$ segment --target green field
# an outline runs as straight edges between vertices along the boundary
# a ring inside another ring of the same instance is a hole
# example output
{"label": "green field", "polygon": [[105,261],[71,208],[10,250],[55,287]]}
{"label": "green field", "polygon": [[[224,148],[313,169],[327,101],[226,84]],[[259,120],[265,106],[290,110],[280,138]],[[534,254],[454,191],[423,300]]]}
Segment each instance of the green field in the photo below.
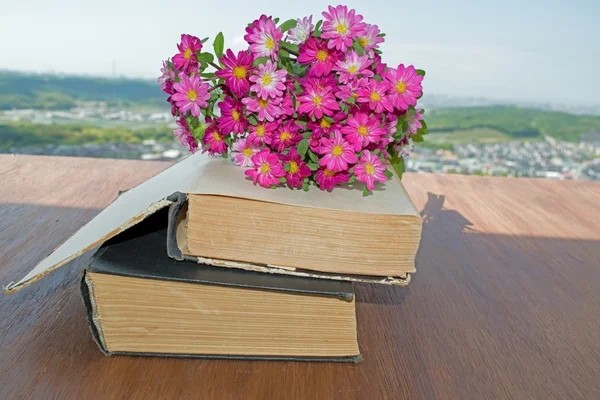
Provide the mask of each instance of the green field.
{"label": "green field", "polygon": [[471,129],[464,129],[445,131],[435,131],[430,133],[426,138],[427,141],[435,144],[446,143],[452,144],[461,143],[504,143],[515,139],[511,136],[496,129],[490,128],[475,128]]}

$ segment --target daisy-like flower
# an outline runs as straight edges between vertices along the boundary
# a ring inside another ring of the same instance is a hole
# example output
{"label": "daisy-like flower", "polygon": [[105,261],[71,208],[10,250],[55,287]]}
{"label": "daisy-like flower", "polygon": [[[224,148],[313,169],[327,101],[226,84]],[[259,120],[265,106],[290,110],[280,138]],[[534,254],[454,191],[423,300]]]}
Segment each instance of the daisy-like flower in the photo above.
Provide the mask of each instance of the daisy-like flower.
{"label": "daisy-like flower", "polygon": [[361,112],[349,117],[346,121],[346,126],[341,128],[341,132],[345,135],[345,139],[354,145],[354,151],[358,152],[369,144],[378,142],[381,138],[387,134],[386,128],[380,126],[380,119],[374,117],[370,118],[368,114],[360,113]]}
{"label": "daisy-like flower", "polygon": [[321,190],[328,190],[330,193],[337,184],[348,182],[350,174],[346,172],[335,172],[330,170],[326,168],[320,168],[315,174],[315,179],[318,184]]}
{"label": "daisy-like flower", "polygon": [[185,117],[181,117],[176,120],[176,123],[178,127],[178,128],[173,131],[175,135],[180,141],[182,145],[187,145],[188,141],[188,136],[192,136],[192,134],[190,130],[188,125],[185,120]]}
{"label": "daisy-like flower", "polygon": [[389,112],[393,112],[393,106],[391,101],[388,97],[387,92],[389,89],[389,84],[386,82],[380,82],[370,79],[367,87],[359,89],[355,92],[358,94],[357,103],[368,103],[370,109],[378,113],[382,113],[385,109]]}
{"label": "daisy-like flower", "polygon": [[423,125],[422,126],[421,120],[423,120],[423,113],[422,115],[423,110],[415,110],[415,114],[409,113],[411,112],[407,113],[406,120],[408,128],[407,129],[407,133],[410,135],[415,135],[420,127],[421,129]]}
{"label": "daisy-like flower", "polygon": [[180,82],[174,83],[173,87],[176,93],[171,96],[171,101],[173,101],[181,113],[184,114],[191,110],[191,115],[198,117],[200,114],[200,107],[207,107],[208,105],[207,101],[210,97],[208,90],[209,85],[206,83],[202,83],[199,75],[195,75],[190,78],[183,73],[179,73]]}
{"label": "daisy-like flower", "polygon": [[341,57],[340,53],[334,50],[328,48],[326,42],[312,36],[310,39],[299,48],[299,55],[297,59],[300,64],[312,64],[307,75],[319,77],[327,75],[331,70],[335,64]]}
{"label": "daisy-like flower", "polygon": [[357,89],[364,88],[368,86],[368,78],[359,78],[361,79],[349,81],[346,85],[341,85],[336,88],[339,89],[335,92],[335,96],[341,100],[346,100],[349,98],[354,98],[355,100],[359,97],[356,91]]}
{"label": "daisy-like flower", "polygon": [[250,76],[250,81],[254,83],[250,88],[250,90],[257,93],[257,96],[263,99],[280,97],[286,89],[285,84],[287,73],[286,69],[276,70],[277,66],[277,63],[273,63],[270,59],[264,64],[259,64],[257,74]]}
{"label": "daisy-like flower", "polygon": [[245,171],[245,175],[251,177],[255,185],[258,182],[261,186],[269,188],[272,185],[276,185],[280,183],[278,178],[285,176],[285,172],[276,154],[271,152],[268,148],[264,148],[263,150],[255,154],[251,159],[255,168],[251,169]]}
{"label": "daisy-like flower", "polygon": [[257,145],[267,144],[267,145],[271,144],[271,137],[273,133],[277,128],[278,124],[274,122],[260,122],[256,125],[250,125],[250,133],[247,139]]}
{"label": "daisy-like flower", "polygon": [[352,46],[352,39],[366,35],[366,24],[362,21],[363,17],[356,14],[355,10],[350,10],[345,6],[340,5],[334,8],[331,6],[327,7],[329,12],[322,12],[325,19],[323,26],[323,32],[321,37],[325,39],[330,39],[328,43],[329,48],[335,48],[345,53],[346,49]]}
{"label": "daisy-like flower", "polygon": [[162,75],[158,78],[158,82],[161,83],[161,91],[168,94],[173,94],[168,92],[171,87],[172,89],[172,83],[175,77],[175,73],[169,69],[169,60],[163,61],[163,66],[161,70]]}
{"label": "daisy-like flower", "polygon": [[312,16],[308,17],[305,17],[301,19],[297,19],[297,23],[295,27],[289,30],[287,33],[288,34],[287,39],[293,43],[299,45],[305,42],[310,36],[312,32],[314,27],[312,23]]}
{"label": "daisy-like flower", "polygon": [[232,153],[234,164],[243,167],[253,167],[252,158],[256,153],[260,151],[258,146],[246,138],[242,138],[235,141],[232,145]]}
{"label": "daisy-like flower", "polygon": [[215,72],[215,75],[226,80],[225,81],[228,88],[239,98],[246,94],[250,88],[250,84],[248,78],[253,71],[252,65],[254,58],[251,54],[246,51],[240,51],[236,57],[232,51],[228,49],[225,55],[220,60],[225,67]]}
{"label": "daisy-like flower", "polygon": [[252,112],[257,112],[259,121],[267,121],[272,122],[281,115],[283,111],[280,105],[282,100],[279,98],[273,99],[269,99],[265,100],[257,97],[253,98],[247,97],[242,99],[242,103],[246,105],[247,111]]}
{"label": "daisy-like flower", "polygon": [[215,124],[211,124],[206,130],[202,140],[204,145],[203,144],[202,154],[208,151],[210,155],[224,154],[227,150],[227,145],[224,140],[224,136],[219,130]]}
{"label": "daisy-like flower", "polygon": [[248,34],[243,37],[250,45],[250,50],[254,55],[256,57],[267,57],[278,60],[279,41],[283,38],[283,34],[279,28],[275,24],[271,18],[263,15],[259,19],[254,21],[252,25],[247,30]]}
{"label": "daisy-like flower", "polygon": [[340,122],[346,118],[346,114],[342,112],[339,112],[333,115],[333,122],[328,121],[327,119],[323,118],[314,122],[310,119],[307,123],[307,128],[312,131],[313,135],[320,136],[318,137],[325,136],[329,137],[330,133],[335,130],[340,128],[341,126]]}
{"label": "daisy-like flower", "polygon": [[385,38],[377,36],[380,32],[380,31],[377,25],[373,25],[367,24],[365,30],[365,34],[358,37],[358,43],[364,48],[365,52],[369,57],[373,57],[373,49],[379,47],[379,43],[383,43]]}
{"label": "daisy-like flower", "polygon": [[353,146],[343,138],[341,132],[335,131],[333,139],[325,138],[326,137],[321,138],[321,146],[318,152],[324,156],[319,160],[319,165],[326,167],[328,170],[336,172],[340,171],[344,171],[348,169],[350,164],[358,163],[358,159],[354,153]]}
{"label": "daisy-like flower", "polygon": [[305,89],[312,87],[316,87],[319,89],[327,89],[325,88],[333,89],[339,84],[333,75],[327,75],[322,77],[312,77],[306,76],[299,79],[300,85]]}
{"label": "daisy-like flower", "polygon": [[221,111],[221,116],[217,120],[218,127],[223,132],[228,133],[233,132],[239,135],[245,132],[246,128],[248,125],[248,120],[245,118],[242,104],[233,99],[232,97],[226,96],[223,102],[217,103]]}
{"label": "daisy-like flower", "polygon": [[364,183],[368,190],[373,190],[376,182],[383,182],[388,179],[383,172],[387,169],[383,166],[379,157],[373,154],[369,151],[365,150],[358,164],[354,168],[354,174],[356,177],[357,181]]}
{"label": "daisy-like flower", "polygon": [[280,154],[279,157],[286,171],[286,182],[292,187],[301,188],[304,178],[311,175],[311,171],[300,155],[298,153],[296,147],[290,147],[288,154]]}
{"label": "daisy-like flower", "polygon": [[300,104],[298,107],[298,113],[303,114],[307,114],[312,118],[313,116],[320,119],[325,115],[329,116],[333,115],[334,111],[339,110],[339,106],[329,87],[324,89],[320,89],[316,87],[308,87],[304,93],[300,96],[297,99]]}
{"label": "daisy-like flower", "polygon": [[282,99],[281,106],[283,115],[291,116],[294,114],[295,110],[294,103],[290,94],[291,93],[286,93]]}
{"label": "daisy-like flower", "polygon": [[199,38],[188,34],[181,34],[181,43],[178,44],[179,53],[173,57],[173,62],[176,69],[188,73],[192,72],[198,65],[196,53],[202,49],[202,44]]}
{"label": "daisy-like flower", "polygon": [[394,149],[397,153],[398,151],[398,156],[402,157],[406,157],[410,155],[414,150],[414,144],[412,139],[407,136],[409,135],[407,135],[400,141],[394,145]]}
{"label": "daisy-like flower", "polygon": [[381,58],[379,54],[374,54],[373,58],[375,62],[374,63],[374,68],[371,68],[375,74],[380,75],[381,75],[385,72],[387,68],[387,64],[383,63]]}
{"label": "daisy-like flower", "polygon": [[369,59],[368,55],[359,56],[357,52],[353,50],[348,53],[345,60],[337,62],[333,70],[339,72],[339,81],[342,83],[347,83],[356,80],[359,74],[365,77],[369,77],[373,76],[373,72],[368,69],[373,61]]}
{"label": "daisy-like flower", "polygon": [[271,147],[281,153],[284,149],[296,144],[303,138],[298,132],[301,127],[302,126],[297,124],[293,121],[288,120],[272,134],[271,139]]}
{"label": "daisy-like flower", "polygon": [[421,83],[424,77],[417,74],[416,69],[411,65],[405,68],[403,64],[400,64],[397,69],[389,68],[383,75],[383,76],[390,86],[388,91],[389,97],[394,107],[395,107],[399,110],[407,110],[409,106],[416,106],[417,98],[421,96],[422,92],[422,87]]}

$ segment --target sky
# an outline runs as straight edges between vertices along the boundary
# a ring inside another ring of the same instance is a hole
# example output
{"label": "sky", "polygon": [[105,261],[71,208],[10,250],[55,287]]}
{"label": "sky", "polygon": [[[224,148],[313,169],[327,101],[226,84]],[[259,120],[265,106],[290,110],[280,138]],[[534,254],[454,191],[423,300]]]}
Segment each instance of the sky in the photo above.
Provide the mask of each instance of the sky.
{"label": "sky", "polygon": [[[345,1],[364,16],[366,22],[377,25],[388,36],[382,46],[384,61],[394,66],[402,63],[426,70],[425,92],[458,97],[483,97],[488,99],[561,104],[600,104],[600,0],[556,1],[551,0],[421,1]],[[113,75],[113,62],[118,76],[153,78],[158,76],[162,60],[175,54],[180,34],[185,33],[212,38],[220,31],[224,32],[226,48],[242,49],[244,28],[263,13],[285,20],[310,15],[317,21],[328,3],[311,0],[293,1],[240,0],[171,2],[148,0],[24,0],[16,1],[0,0],[0,69],[108,76]]]}

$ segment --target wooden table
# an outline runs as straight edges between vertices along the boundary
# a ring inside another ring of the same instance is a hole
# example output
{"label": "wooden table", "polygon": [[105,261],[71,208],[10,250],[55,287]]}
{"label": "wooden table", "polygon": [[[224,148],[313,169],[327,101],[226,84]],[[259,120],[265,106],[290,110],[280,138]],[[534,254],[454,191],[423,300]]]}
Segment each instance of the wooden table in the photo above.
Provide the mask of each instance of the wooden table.
{"label": "wooden table", "polygon": [[[423,238],[412,283],[407,287],[356,285],[359,344],[365,360],[360,364],[224,361],[103,356],[89,334],[78,286],[80,268],[91,257],[89,253],[30,287],[9,296],[0,294],[0,399],[29,398],[186,398],[435,399],[531,398],[544,399],[600,399],[600,183],[458,176],[450,175],[406,174],[404,181],[424,219]],[[165,168],[168,163],[25,156],[0,156],[0,280],[4,285],[23,276],[36,263],[107,205],[117,194]]]}

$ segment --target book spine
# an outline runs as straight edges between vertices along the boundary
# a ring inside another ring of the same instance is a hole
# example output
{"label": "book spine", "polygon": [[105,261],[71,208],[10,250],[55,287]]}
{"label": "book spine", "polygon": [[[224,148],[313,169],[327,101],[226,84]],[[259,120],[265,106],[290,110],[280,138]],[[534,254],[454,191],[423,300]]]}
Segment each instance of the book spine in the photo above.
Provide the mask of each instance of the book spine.
{"label": "book spine", "polygon": [[87,321],[94,341],[98,346],[102,353],[108,356],[111,354],[107,348],[103,337],[101,324],[98,317],[98,311],[94,293],[93,283],[87,278],[87,267],[83,271],[80,286],[82,296],[86,312]]}
{"label": "book spine", "polygon": [[174,202],[169,206],[168,215],[167,240],[167,253],[169,257],[178,261],[183,261],[185,258],[177,243],[177,231],[179,224],[184,217],[185,208],[187,200],[186,194],[180,192],[176,192],[169,197],[168,199]]}

